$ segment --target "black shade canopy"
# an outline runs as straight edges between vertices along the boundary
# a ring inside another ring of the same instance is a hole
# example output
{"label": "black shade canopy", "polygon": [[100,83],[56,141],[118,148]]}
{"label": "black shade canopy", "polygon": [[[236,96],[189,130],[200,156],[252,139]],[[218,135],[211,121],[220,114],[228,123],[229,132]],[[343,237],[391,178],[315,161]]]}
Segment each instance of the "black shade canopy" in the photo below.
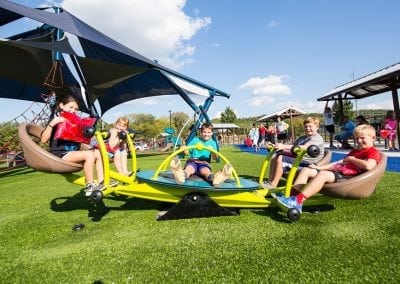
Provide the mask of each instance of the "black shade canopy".
{"label": "black shade canopy", "polygon": [[[102,115],[111,108],[121,103],[140,98],[164,95],[179,95],[184,97],[185,101],[190,102],[187,97],[187,91],[179,86],[170,79],[169,74],[206,89],[214,96],[230,97],[229,95],[217,89],[171,70],[145,57],[126,47],[91,27],[65,10],[57,8],[55,13],[40,9],[31,8],[8,1],[0,0],[0,27],[22,17],[27,17],[44,24],[40,29],[26,32],[17,36],[10,37],[8,41],[0,41],[0,51],[2,62],[0,69],[0,97],[34,101],[41,101],[40,94],[47,91],[43,83],[55,61],[59,62],[60,69],[66,84],[56,91],[59,92],[68,92],[72,91],[80,96],[84,96],[90,107],[98,100]],[[84,52],[84,56],[77,56],[69,44],[68,39],[63,32],[67,32],[77,37]],[[79,82],[74,77],[66,62],[69,56],[76,72],[79,76]],[[84,87],[87,93],[81,95],[80,82]],[[61,32],[63,36],[59,38],[55,38],[54,34]],[[42,36],[47,30],[52,36]],[[195,104],[191,108],[196,109]],[[25,36],[30,38],[26,40]]]}

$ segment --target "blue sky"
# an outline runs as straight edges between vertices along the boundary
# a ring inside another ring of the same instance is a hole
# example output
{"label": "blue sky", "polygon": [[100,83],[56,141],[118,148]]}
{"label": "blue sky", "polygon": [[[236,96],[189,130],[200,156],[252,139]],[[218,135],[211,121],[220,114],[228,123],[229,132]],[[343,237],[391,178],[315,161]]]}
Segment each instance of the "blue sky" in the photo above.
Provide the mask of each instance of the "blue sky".
{"label": "blue sky", "polygon": [[[216,117],[229,106],[234,109],[238,117],[260,116],[293,105],[307,112],[322,111],[324,103],[315,101],[335,87],[393,64],[400,62],[400,40],[396,33],[400,23],[398,16],[400,1],[394,0],[337,1],[321,0],[245,0],[114,0],[112,6],[108,0],[67,0],[59,3],[69,11],[104,33],[145,56],[188,76],[231,94],[231,99],[216,98],[209,112],[210,117]],[[192,116],[192,111],[177,97],[164,97],[155,99],[139,100],[115,107],[104,114],[104,119],[110,123],[120,114],[151,113],[158,117],[168,117],[168,111],[183,111]],[[0,99],[0,121],[7,121],[24,111],[30,103],[18,101]],[[391,93],[386,93],[357,102],[357,109],[374,108],[392,108]],[[14,1],[34,8],[49,1]],[[0,27],[1,38],[12,31],[8,28]]]}

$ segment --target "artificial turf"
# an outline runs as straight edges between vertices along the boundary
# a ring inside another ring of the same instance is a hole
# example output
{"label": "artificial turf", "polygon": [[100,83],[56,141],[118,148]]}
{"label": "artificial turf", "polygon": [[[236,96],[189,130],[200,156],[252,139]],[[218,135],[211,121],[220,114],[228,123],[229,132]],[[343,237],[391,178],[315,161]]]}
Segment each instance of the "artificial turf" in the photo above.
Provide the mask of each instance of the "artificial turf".
{"label": "artificial turf", "polygon": [[[175,220],[171,221],[156,221],[155,216],[163,204],[153,201],[117,196],[104,199],[108,210],[99,210],[87,201],[80,187],[69,183],[61,175],[36,172],[28,168],[22,168],[0,173],[0,240],[1,246],[0,263],[0,283],[247,283],[396,283],[400,278],[400,229],[399,212],[400,195],[398,188],[400,177],[398,173],[387,172],[379,184],[376,192],[371,198],[362,200],[346,200],[334,199],[321,208],[321,213],[316,215],[305,212],[298,222],[292,223],[274,206],[263,209],[242,209],[240,216]],[[242,152],[235,147],[222,147],[222,153],[231,161],[239,175],[251,179],[257,179],[264,157]],[[139,158],[139,169],[156,168],[167,155],[144,155]],[[81,230],[73,232],[72,227],[81,223],[86,226]],[[212,163],[213,169],[221,168],[221,164]]]}

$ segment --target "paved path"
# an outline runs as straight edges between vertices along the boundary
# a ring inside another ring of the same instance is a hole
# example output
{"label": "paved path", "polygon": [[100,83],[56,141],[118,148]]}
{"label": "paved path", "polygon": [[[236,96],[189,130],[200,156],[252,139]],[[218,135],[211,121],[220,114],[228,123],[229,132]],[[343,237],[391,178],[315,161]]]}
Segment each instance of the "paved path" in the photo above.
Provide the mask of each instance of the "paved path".
{"label": "paved path", "polygon": [[[383,153],[388,156],[388,160],[386,169],[387,171],[396,172],[400,172],[400,151],[393,152],[389,151],[386,149],[384,149],[384,145],[385,144],[381,143],[382,144],[376,143],[376,147]],[[335,149],[330,149],[332,152],[332,161],[336,161],[341,159],[351,150]],[[267,149],[263,148],[256,152],[254,148],[243,146],[245,145],[235,145],[243,151],[256,154],[265,155],[267,154]]]}

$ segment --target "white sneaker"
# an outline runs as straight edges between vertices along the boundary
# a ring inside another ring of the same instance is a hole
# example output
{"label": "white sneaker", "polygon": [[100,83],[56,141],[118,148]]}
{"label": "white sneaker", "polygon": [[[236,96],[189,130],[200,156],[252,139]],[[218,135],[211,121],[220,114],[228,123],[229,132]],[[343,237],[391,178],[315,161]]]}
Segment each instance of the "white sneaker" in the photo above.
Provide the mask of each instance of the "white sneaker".
{"label": "white sneaker", "polygon": [[273,189],[277,188],[275,187],[268,181],[266,182],[261,183],[262,188],[267,189]]}
{"label": "white sneaker", "polygon": [[184,184],[185,182],[185,173],[181,166],[181,162],[179,158],[177,157],[175,157],[171,160],[170,165],[171,171],[174,175],[175,180],[177,184]]}
{"label": "white sneaker", "polygon": [[223,171],[219,171],[214,175],[213,182],[213,186],[216,186],[222,184],[225,180],[230,178],[232,174],[233,168],[230,164],[225,164],[222,170]]}
{"label": "white sneaker", "polygon": [[[106,188],[106,187],[104,183],[104,181],[100,182],[97,186],[97,190],[102,191]],[[118,185],[119,182],[115,180],[111,179],[110,179],[109,183],[109,187],[113,187],[117,185]]]}
{"label": "white sneaker", "polygon": [[94,183],[89,183],[87,184],[86,185],[85,192],[85,196],[89,197],[93,191],[97,190],[97,185]]}

